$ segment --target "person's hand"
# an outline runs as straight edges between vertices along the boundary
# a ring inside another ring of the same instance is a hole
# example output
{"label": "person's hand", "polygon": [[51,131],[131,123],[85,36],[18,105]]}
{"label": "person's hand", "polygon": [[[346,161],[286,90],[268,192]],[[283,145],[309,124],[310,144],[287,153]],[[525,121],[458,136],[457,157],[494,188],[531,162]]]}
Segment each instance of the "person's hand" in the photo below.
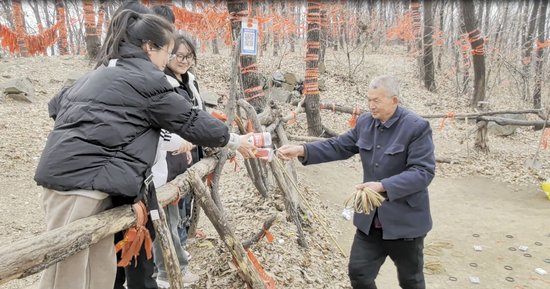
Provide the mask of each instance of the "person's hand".
{"label": "person's hand", "polygon": [[193,144],[187,141],[184,141],[182,145],[175,151],[171,154],[174,155],[178,155],[184,153],[190,152],[193,148]]}
{"label": "person's hand", "polygon": [[285,160],[289,160],[295,158],[299,156],[304,156],[304,147],[301,145],[284,145],[277,149],[277,156],[282,159]]}
{"label": "person's hand", "polygon": [[188,165],[191,165],[193,161],[193,157],[191,151],[187,151],[189,152],[186,152],[187,162]]}
{"label": "person's hand", "polygon": [[368,182],[364,183],[356,185],[356,189],[359,190],[364,188],[367,187],[375,191],[376,192],[381,193],[385,192],[385,188],[383,186],[381,182]]}
{"label": "person's hand", "polygon": [[246,159],[253,158],[255,157],[254,152],[257,148],[253,145],[254,144],[249,142],[249,139],[252,137],[253,133],[249,133],[249,134],[239,136],[239,148],[237,149],[242,156]]}

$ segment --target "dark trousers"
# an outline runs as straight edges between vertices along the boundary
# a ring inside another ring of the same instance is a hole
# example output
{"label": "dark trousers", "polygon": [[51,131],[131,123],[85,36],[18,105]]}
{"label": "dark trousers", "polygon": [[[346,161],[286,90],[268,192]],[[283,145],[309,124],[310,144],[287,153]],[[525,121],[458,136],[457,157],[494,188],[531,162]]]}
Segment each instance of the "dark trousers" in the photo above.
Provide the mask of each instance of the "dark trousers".
{"label": "dark trousers", "polygon": [[425,289],[425,284],[423,272],[423,259],[424,237],[420,237],[412,239],[382,240],[382,229],[371,228],[369,236],[358,230],[357,230],[353,241],[348,269],[351,284],[354,289],[376,289],[375,280],[384,261],[388,255],[397,267],[398,278],[400,287],[404,289]]}
{"label": "dark trousers", "polygon": [[[137,267],[136,264],[136,260],[132,259],[131,263],[125,267],[117,267],[116,279],[115,280],[114,289],[158,289],[156,281],[152,276],[154,269],[154,263],[153,258],[147,260],[146,253],[143,245],[137,258]],[[123,239],[123,232],[115,233],[115,243]],[[120,251],[117,254],[117,263],[120,259]],[[123,286],[126,280],[126,287]]]}

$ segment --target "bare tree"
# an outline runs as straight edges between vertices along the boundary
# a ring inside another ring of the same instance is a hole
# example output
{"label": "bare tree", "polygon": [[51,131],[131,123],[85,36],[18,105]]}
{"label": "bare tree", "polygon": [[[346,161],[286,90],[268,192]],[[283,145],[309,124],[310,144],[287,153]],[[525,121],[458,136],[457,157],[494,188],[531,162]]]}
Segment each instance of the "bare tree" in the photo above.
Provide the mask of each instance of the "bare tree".
{"label": "bare tree", "polygon": [[[261,85],[259,75],[257,71],[257,64],[256,55],[240,55],[240,61],[242,78],[242,82],[245,98],[254,108],[258,113],[263,111],[266,104],[266,98]],[[242,13],[249,10],[248,3],[237,0],[227,0],[227,7],[229,12],[232,16],[234,21],[232,21],[232,37],[233,41],[240,39],[241,27],[240,16],[243,16]],[[247,15],[251,17],[253,15]]]}
{"label": "bare tree", "polygon": [[307,6],[308,10],[307,17],[307,43],[306,66],[306,70],[304,84],[305,106],[306,115],[308,126],[308,134],[312,136],[321,136],[323,133],[320,111],[320,105],[319,84],[318,80],[319,74],[319,70],[318,66],[319,62],[320,46],[320,26],[321,22],[320,7],[318,3],[313,1],[307,0]]}
{"label": "bare tree", "polygon": [[430,91],[435,91],[436,87],[434,75],[434,60],[432,48],[433,25],[432,0],[423,0],[424,22],[423,49],[424,83],[425,87]]}
{"label": "bare tree", "polygon": [[82,4],[83,4],[85,31],[86,36],[85,37],[86,46],[88,55],[91,59],[95,59],[99,51],[100,43],[99,35],[97,33],[96,16],[94,4],[94,0],[84,0]]}
{"label": "bare tree", "polygon": [[478,27],[478,23],[475,17],[475,13],[474,2],[469,0],[460,1],[460,2],[464,23],[464,27],[468,35],[472,50],[474,71],[474,91],[471,103],[472,107],[477,107],[479,101],[484,101],[486,88],[485,73],[485,56],[484,39]]}
{"label": "bare tree", "polygon": [[546,33],[545,29],[547,8],[548,6],[548,1],[542,1],[542,5],[540,10],[538,22],[538,40],[536,53],[535,80],[535,87],[533,97],[533,102],[534,108],[542,108],[541,98],[541,94],[543,78],[543,66],[544,60],[543,56],[544,50],[540,47],[538,45],[546,40]]}
{"label": "bare tree", "polygon": [[56,12],[57,21],[61,22],[59,30],[58,41],[59,51],[61,55],[65,55],[68,54],[67,31],[65,17],[65,6],[63,0],[56,0]]}
{"label": "bare tree", "polygon": [[534,43],[536,37],[534,36],[535,31],[537,14],[539,9],[540,1],[542,0],[534,0],[534,4],[531,11],[528,22],[527,29],[522,39],[522,53],[523,73],[522,77],[523,81],[523,98],[527,99],[530,94],[529,89],[530,77],[530,73],[532,58],[533,43]]}

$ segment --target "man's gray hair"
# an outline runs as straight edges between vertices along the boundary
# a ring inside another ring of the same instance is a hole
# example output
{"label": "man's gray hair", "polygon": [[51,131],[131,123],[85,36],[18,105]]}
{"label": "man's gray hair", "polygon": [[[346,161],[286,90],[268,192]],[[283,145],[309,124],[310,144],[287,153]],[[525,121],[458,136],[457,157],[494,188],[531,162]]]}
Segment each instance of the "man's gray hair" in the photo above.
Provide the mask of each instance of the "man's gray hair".
{"label": "man's gray hair", "polygon": [[390,97],[394,96],[399,97],[399,83],[396,77],[389,75],[382,75],[377,77],[376,77],[371,81],[369,85],[369,89],[374,89],[383,88],[386,94],[386,97]]}

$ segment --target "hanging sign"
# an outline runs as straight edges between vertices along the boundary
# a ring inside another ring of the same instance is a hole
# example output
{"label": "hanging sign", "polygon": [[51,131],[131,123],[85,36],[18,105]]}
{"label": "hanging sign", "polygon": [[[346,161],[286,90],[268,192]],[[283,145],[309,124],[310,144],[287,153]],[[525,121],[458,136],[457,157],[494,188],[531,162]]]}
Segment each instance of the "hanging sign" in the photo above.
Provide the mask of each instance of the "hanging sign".
{"label": "hanging sign", "polygon": [[241,25],[241,54],[246,55],[257,55],[258,33],[258,23],[256,19],[251,21],[247,18],[243,18]]}

